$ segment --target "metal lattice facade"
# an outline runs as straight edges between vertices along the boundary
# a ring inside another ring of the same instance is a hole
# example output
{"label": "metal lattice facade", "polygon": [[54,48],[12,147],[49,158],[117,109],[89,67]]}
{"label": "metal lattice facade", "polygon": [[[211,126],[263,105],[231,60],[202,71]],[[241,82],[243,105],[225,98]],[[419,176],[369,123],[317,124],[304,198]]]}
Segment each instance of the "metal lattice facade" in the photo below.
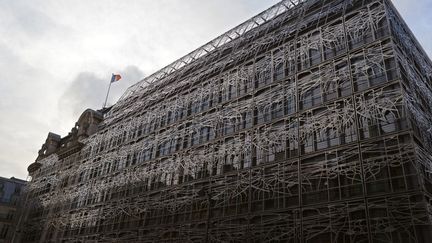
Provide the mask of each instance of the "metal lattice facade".
{"label": "metal lattice facade", "polygon": [[24,226],[23,242],[241,242],[342,243],[362,242],[385,243],[424,243],[432,241],[432,67],[431,62],[390,2],[386,0],[309,0],[305,1],[283,1],[131,87],[112,109],[100,111],[86,111],[67,137],[50,134],[37,159],[28,169],[32,178],[28,189],[27,220]]}

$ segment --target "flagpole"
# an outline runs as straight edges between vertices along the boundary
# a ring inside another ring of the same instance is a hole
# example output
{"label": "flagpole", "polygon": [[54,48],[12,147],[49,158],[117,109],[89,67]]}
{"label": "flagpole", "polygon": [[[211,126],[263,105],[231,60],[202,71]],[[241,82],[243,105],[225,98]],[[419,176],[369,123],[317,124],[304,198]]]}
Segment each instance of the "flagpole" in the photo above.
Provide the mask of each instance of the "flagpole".
{"label": "flagpole", "polygon": [[[108,89],[105,101],[103,107],[104,109],[106,107],[107,101],[109,95],[110,89],[112,83],[112,77],[111,79],[111,80],[110,80]],[[113,78],[114,74],[112,74],[112,76]]]}

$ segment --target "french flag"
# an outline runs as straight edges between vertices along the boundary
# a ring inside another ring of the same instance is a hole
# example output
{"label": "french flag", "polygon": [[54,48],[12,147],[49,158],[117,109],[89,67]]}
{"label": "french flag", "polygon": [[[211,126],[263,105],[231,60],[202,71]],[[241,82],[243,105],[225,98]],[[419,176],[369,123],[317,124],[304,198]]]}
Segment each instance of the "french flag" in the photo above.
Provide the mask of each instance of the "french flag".
{"label": "french flag", "polygon": [[117,74],[112,74],[111,83],[119,81],[121,79],[121,75]]}

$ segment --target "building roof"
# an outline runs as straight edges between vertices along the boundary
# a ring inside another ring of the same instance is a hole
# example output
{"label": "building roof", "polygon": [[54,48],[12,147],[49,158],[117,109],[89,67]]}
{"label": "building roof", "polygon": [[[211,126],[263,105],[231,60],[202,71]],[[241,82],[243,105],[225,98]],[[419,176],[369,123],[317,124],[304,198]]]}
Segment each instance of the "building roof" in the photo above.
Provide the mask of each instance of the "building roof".
{"label": "building roof", "polygon": [[28,181],[20,179],[13,177],[9,178],[1,177],[0,175],[0,180],[7,181],[15,183],[24,184],[28,183],[26,182]]}

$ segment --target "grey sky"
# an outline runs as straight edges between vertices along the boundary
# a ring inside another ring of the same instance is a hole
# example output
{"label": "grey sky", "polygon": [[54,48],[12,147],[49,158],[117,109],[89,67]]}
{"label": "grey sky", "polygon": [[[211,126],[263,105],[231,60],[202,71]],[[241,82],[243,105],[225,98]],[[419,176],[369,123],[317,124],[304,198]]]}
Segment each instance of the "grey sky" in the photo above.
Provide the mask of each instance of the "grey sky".
{"label": "grey sky", "polygon": [[[279,1],[276,0],[92,0],[0,0],[0,163],[0,176],[25,178],[27,174],[26,169],[34,160],[49,131],[66,136],[82,111],[87,108],[101,109],[111,72],[121,73],[124,79],[113,85],[109,103],[113,103],[118,99],[128,86],[166,65]],[[431,24],[432,18],[429,14],[432,9],[432,1],[424,0],[415,1],[405,0],[395,0],[395,4],[429,54],[432,53],[431,32]]]}

